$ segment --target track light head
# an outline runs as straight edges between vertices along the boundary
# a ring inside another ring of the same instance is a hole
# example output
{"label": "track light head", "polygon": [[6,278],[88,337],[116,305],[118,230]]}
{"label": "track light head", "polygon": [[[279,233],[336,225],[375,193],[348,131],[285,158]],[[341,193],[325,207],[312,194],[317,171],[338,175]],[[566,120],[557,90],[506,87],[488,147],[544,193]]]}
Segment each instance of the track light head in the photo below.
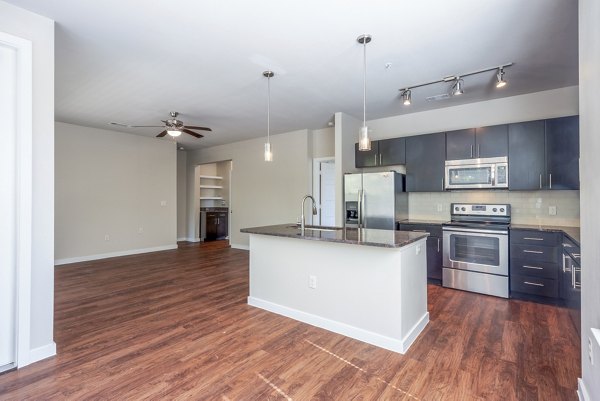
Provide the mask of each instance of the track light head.
{"label": "track light head", "polygon": [[458,78],[457,76],[456,81],[452,88],[452,95],[455,96],[461,95],[464,94],[464,90],[463,85],[464,81],[459,77]]}
{"label": "track light head", "polygon": [[507,83],[504,79],[504,74],[505,74],[503,66],[502,68],[501,66],[498,70],[496,77],[497,77],[497,81],[496,86],[497,88],[501,88],[507,85]]}
{"label": "track light head", "polygon": [[407,106],[411,104],[411,90],[409,89],[405,89],[402,93],[403,100],[403,104]]}

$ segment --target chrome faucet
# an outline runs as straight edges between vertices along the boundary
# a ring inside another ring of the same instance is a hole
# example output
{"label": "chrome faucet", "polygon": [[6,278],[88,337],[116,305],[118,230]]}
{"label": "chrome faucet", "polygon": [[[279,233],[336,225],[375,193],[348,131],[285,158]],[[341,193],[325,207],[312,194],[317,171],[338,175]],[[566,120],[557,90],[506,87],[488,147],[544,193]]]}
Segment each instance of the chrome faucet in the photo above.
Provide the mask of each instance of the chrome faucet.
{"label": "chrome faucet", "polygon": [[305,208],[305,202],[307,198],[310,198],[312,202],[312,214],[315,215],[317,214],[316,202],[312,195],[305,195],[302,201],[301,210],[301,226],[302,234],[304,234],[305,226],[305,212],[304,214]]}

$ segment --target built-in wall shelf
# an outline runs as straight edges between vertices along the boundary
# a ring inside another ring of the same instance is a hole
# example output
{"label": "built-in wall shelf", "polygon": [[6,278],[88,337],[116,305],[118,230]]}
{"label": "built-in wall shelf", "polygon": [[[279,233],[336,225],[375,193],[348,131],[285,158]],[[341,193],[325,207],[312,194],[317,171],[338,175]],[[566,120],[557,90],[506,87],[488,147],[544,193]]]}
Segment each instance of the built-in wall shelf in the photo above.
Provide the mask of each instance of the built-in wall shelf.
{"label": "built-in wall shelf", "polygon": [[224,186],[212,185],[199,185],[199,188],[208,189],[222,189],[223,187]]}
{"label": "built-in wall shelf", "polygon": [[200,175],[199,178],[201,179],[205,179],[222,180],[223,178],[224,177],[216,176]]}
{"label": "built-in wall shelf", "polygon": [[223,197],[219,196],[212,196],[202,197],[201,195],[200,200],[223,200]]}

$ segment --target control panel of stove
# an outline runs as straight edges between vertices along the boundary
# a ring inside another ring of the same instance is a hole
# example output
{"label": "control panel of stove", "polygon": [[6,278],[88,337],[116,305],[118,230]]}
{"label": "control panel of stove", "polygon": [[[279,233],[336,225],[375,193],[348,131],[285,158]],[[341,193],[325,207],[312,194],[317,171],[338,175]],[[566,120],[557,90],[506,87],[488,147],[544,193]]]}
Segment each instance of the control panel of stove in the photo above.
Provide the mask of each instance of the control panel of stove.
{"label": "control panel of stove", "polygon": [[510,216],[510,204],[474,204],[452,203],[451,206],[451,215],[462,215],[485,216]]}

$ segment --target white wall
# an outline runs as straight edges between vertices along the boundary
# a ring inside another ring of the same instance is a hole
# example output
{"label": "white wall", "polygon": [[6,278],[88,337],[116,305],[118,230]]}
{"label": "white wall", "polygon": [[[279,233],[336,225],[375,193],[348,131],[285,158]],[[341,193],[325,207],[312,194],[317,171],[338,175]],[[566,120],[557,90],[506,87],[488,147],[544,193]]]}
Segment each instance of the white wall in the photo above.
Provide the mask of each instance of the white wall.
{"label": "white wall", "polygon": [[32,221],[31,296],[30,349],[32,353],[31,358],[38,359],[54,353],[53,326],[54,274],[53,264],[54,222],[54,42],[54,21],[0,1],[0,31],[29,40],[33,43],[33,141],[32,180],[33,188]]}
{"label": "white wall", "polygon": [[600,101],[598,97],[600,90],[600,20],[600,3],[596,0],[579,0],[579,34],[580,98],[581,195],[581,210],[582,314],[582,375],[588,394],[587,401],[600,400],[600,348],[596,340],[592,340],[594,351],[594,366],[590,362],[588,355],[588,340],[592,335],[590,328],[600,328],[600,246],[600,213],[598,207],[600,196],[600,182],[597,175],[600,170]]}
{"label": "white wall", "polygon": [[334,157],[335,153],[335,129],[332,127],[311,131],[313,142],[313,157],[316,158],[330,157]]}
{"label": "white wall", "polygon": [[[177,167],[175,142],[56,122],[56,153],[55,256],[58,264],[151,250],[170,249],[176,247],[177,229],[176,171]],[[105,241],[105,235],[109,235],[109,240]]]}
{"label": "white wall", "polygon": [[240,228],[272,224],[295,223],[300,213],[300,201],[304,195],[311,192],[311,163],[312,145],[308,129],[271,136],[273,152],[273,162],[264,162],[263,154],[265,137],[188,152],[187,188],[188,198],[188,236],[194,235],[196,220],[194,206],[194,170],[196,165],[228,160],[232,160],[232,189],[230,209],[230,243],[236,247],[247,247],[249,235],[240,233]]}
{"label": "white wall", "polygon": [[187,151],[178,151],[177,154],[177,240],[185,240],[187,235],[186,232],[187,224],[186,220],[187,202],[186,186],[187,178]]}

